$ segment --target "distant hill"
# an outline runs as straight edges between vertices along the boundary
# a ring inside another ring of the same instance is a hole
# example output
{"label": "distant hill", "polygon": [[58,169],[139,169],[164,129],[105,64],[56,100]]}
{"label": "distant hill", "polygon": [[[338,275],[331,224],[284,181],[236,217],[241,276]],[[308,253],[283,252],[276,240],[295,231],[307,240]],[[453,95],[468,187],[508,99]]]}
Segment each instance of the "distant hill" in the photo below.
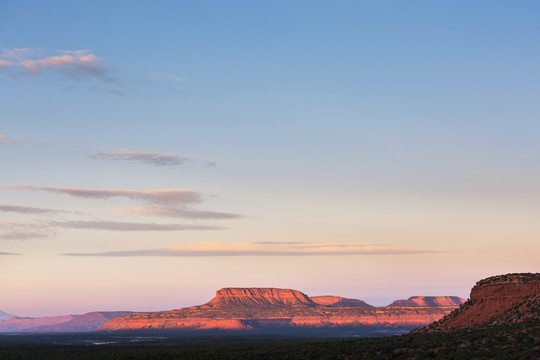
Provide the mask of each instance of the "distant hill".
{"label": "distant hill", "polygon": [[332,307],[373,307],[362,300],[345,298],[337,296],[316,296],[314,297],[310,297],[311,300],[319,305],[322,305]]}
{"label": "distant hill", "polygon": [[69,315],[33,318],[27,317],[14,317],[0,322],[0,333],[17,332],[83,332],[92,331],[104,324],[109,320],[119,316],[124,316],[131,312],[122,311],[120,312],[93,312],[81,315]]}
{"label": "distant hill", "polygon": [[9,319],[15,316],[2,311],[0,311],[0,322],[4,320]]}
{"label": "distant hill", "polygon": [[414,307],[419,306],[457,306],[461,305],[468,300],[458,297],[454,296],[414,296],[404,300],[397,300],[390,304],[389,307],[406,307],[410,306]]}

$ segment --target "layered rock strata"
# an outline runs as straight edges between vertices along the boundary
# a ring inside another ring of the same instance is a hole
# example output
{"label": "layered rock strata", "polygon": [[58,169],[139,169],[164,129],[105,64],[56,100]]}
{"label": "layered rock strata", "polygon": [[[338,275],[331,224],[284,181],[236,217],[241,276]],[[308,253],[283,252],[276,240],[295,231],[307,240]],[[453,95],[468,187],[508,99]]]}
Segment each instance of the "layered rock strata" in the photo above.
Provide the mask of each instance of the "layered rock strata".
{"label": "layered rock strata", "polygon": [[439,321],[420,331],[448,331],[461,328],[466,328],[487,325],[516,324],[528,319],[536,319],[540,321],[539,311],[540,307],[540,273],[525,273],[521,274],[510,274],[491,277],[480,281],[472,288],[469,301]]}
{"label": "layered rock strata", "polygon": [[264,288],[227,288],[217,291],[215,298],[203,305],[169,311],[153,313],[135,313],[109,321],[98,329],[103,331],[120,330],[169,330],[174,329],[197,330],[217,329],[226,330],[247,330],[277,328],[283,327],[296,329],[369,326],[413,328],[423,326],[439,319],[453,310],[456,306],[372,307],[360,300],[329,296],[311,298],[297,290]]}
{"label": "layered rock strata", "polygon": [[468,300],[459,297],[453,296],[414,296],[404,300],[397,300],[390,304],[389,307],[426,306],[460,306]]}

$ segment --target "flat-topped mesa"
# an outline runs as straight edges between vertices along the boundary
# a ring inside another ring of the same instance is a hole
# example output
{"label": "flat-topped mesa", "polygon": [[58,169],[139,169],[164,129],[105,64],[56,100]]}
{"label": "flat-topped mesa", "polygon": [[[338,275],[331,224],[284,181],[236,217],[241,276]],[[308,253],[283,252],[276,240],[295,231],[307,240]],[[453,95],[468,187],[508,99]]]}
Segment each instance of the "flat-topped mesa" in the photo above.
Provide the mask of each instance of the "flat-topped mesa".
{"label": "flat-topped mesa", "polygon": [[287,307],[315,307],[318,305],[311,300],[308,296],[299,291],[290,289],[266,288],[224,288],[217,291],[215,297],[207,303],[195,308],[203,309],[214,308],[214,309],[234,307],[264,308]]}
{"label": "flat-topped mesa", "polygon": [[466,299],[454,296],[414,296],[404,300],[397,300],[390,304],[389,307],[408,307],[431,306],[459,306],[466,302]]}
{"label": "flat-topped mesa", "polygon": [[315,304],[331,307],[374,307],[361,300],[345,298],[337,296],[315,296],[310,298]]}

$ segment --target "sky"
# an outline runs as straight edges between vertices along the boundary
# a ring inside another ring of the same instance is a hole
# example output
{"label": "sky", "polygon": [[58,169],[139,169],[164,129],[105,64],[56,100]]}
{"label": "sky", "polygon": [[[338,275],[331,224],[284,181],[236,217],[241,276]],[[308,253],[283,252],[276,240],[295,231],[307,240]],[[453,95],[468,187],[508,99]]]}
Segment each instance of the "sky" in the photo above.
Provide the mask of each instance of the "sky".
{"label": "sky", "polygon": [[20,316],[42,316],[110,310],[158,311],[205,303],[222,287],[264,287],[293,288],[310,295],[336,295],[360,299],[378,307],[414,295],[449,295],[467,298],[476,281],[496,274],[539,271],[540,238],[540,86],[539,2],[491,1],[269,1],[94,1],[90,2],[5,0],[0,5],[0,310]]}

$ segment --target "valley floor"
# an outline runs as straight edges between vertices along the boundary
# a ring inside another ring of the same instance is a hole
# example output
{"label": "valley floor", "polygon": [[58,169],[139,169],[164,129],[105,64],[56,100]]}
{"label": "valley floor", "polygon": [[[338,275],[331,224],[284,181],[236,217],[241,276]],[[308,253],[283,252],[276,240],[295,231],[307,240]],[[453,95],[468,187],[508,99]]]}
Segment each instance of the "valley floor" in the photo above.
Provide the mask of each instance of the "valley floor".
{"label": "valley floor", "polygon": [[132,342],[124,344],[80,345],[67,345],[16,343],[6,344],[5,336],[0,338],[0,359],[5,360],[19,359],[32,360],[44,360],[73,359],[88,360],[111,359],[125,360],[132,359],[521,359],[540,360],[540,327],[535,321],[517,325],[458,331],[450,333],[408,334],[399,336],[358,338],[324,339],[222,336],[172,338],[168,337],[141,338],[141,342]]}

